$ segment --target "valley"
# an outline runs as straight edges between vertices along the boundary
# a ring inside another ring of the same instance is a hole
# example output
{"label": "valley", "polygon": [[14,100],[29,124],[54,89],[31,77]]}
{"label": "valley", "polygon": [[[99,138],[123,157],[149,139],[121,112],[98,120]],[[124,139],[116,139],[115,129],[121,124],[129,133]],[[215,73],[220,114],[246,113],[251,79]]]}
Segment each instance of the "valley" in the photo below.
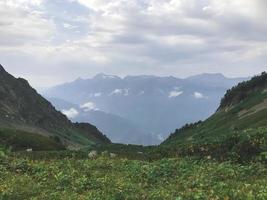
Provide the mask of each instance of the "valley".
{"label": "valley", "polygon": [[[265,200],[267,196],[267,170],[266,166],[267,156],[266,152],[267,126],[267,109],[265,105],[267,97],[267,76],[265,72],[248,81],[242,82],[227,91],[222,99],[217,111],[206,120],[187,124],[173,133],[164,141],[160,144],[147,146],[128,144],[113,143],[93,125],[85,123],[74,123],[69,120],[33,89],[29,85],[25,80],[11,76],[1,67],[1,80],[0,91],[1,95],[0,162],[0,199],[6,200],[21,199],[84,199],[171,199],[179,200],[196,199],[254,199]],[[59,102],[57,107],[66,105],[81,110],[90,106],[79,107],[62,100],[51,99],[55,102]],[[96,110],[101,116],[108,115]]]}

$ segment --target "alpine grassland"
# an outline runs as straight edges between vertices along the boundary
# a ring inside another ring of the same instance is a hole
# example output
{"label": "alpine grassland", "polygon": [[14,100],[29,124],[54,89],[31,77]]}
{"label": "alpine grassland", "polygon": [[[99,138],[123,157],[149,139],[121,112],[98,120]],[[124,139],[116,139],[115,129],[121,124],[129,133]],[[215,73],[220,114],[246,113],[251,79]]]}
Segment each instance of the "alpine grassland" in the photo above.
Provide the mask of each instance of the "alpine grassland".
{"label": "alpine grassland", "polygon": [[113,158],[103,154],[95,159],[91,159],[85,156],[72,155],[71,153],[60,158],[52,157],[48,156],[40,159],[34,159],[25,154],[23,155],[1,152],[0,163],[0,199],[6,200],[51,199],[61,199],[116,200],[163,199],[183,200],[192,199],[201,200],[209,199],[218,200],[216,199],[252,200],[256,199],[263,200],[267,199],[267,169],[265,164],[260,162],[254,162],[246,164],[241,164],[229,162],[219,162],[211,158],[203,159],[199,159],[191,157],[175,158],[166,158],[152,161],[138,160],[134,160],[117,157]]}

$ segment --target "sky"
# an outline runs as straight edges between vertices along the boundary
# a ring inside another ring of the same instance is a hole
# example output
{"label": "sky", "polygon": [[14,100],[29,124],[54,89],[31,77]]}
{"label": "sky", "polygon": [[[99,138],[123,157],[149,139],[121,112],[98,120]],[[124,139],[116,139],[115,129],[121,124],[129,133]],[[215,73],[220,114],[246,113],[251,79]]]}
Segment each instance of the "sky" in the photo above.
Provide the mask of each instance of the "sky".
{"label": "sky", "polygon": [[186,77],[192,75],[203,73],[222,73],[226,76],[233,77],[250,76],[267,70],[267,0],[0,0],[0,63],[13,75],[26,78],[35,87],[48,87],[61,83],[71,81],[79,77],[88,78],[100,72],[121,76],[146,74],[148,75]]}

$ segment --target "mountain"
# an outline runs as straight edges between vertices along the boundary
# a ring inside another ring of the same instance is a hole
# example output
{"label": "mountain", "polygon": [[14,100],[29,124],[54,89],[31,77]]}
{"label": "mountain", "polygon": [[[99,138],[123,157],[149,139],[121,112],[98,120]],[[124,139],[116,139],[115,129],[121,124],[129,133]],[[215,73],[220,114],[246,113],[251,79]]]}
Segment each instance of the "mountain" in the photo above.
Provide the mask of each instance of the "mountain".
{"label": "mountain", "polygon": [[88,121],[98,127],[101,132],[104,132],[111,141],[115,143],[136,144],[149,145],[161,142],[159,139],[153,137],[145,132],[140,128],[129,120],[119,116],[101,111],[92,109],[93,110],[88,110],[88,108],[82,108],[79,106],[61,99],[55,98],[48,98],[51,103],[59,110],[66,114],[73,122],[88,122]]}
{"label": "mountain", "polygon": [[[16,138],[24,139],[18,136],[20,133],[26,135],[28,134],[35,135],[37,141],[39,139],[48,140],[42,137],[54,138],[58,141],[60,141],[65,145],[69,147],[74,147],[78,145],[87,145],[97,143],[106,143],[111,142],[95,127],[90,124],[83,124],[86,128],[81,128],[79,124],[74,124],[64,115],[53,107],[52,104],[45,99],[32,88],[27,81],[21,78],[15,78],[4,70],[4,69],[0,64],[0,127],[1,129],[0,134],[5,134],[9,132],[14,135],[15,139],[11,138],[14,144]],[[7,140],[2,139],[1,141],[9,144]]]}
{"label": "mountain", "polygon": [[176,149],[180,153],[189,151],[194,154],[203,154],[209,155],[213,154],[229,156],[235,156],[239,159],[247,158],[267,151],[266,141],[267,139],[267,75],[264,71],[261,75],[253,77],[251,80],[240,83],[228,91],[222,99],[220,105],[215,114],[203,122],[198,122],[194,124],[187,124],[182,128],[177,130],[165,141],[160,145],[162,146]]}
{"label": "mountain", "polygon": [[[59,98],[80,106],[85,105],[89,105],[95,109],[117,116],[124,119],[118,126],[114,124],[114,131],[110,131],[108,127],[104,132],[113,132],[116,130],[120,130],[120,126],[129,126],[124,124],[129,122],[150,137],[144,137],[140,134],[136,133],[140,144],[159,144],[159,137],[161,140],[165,138],[178,127],[191,122],[205,119],[215,112],[219,104],[221,96],[225,93],[227,89],[233,86],[242,80],[247,80],[238,78],[227,78],[220,74],[203,74],[183,79],[176,78],[171,76],[167,77],[145,76],[126,76],[124,79],[117,76],[99,74],[90,79],[78,79],[72,82],[53,87],[41,93],[48,98]],[[126,139],[134,134],[132,131],[129,133],[123,131]],[[128,143],[127,139],[120,142]],[[96,121],[91,116],[90,118],[92,121]],[[103,125],[95,124],[101,127]],[[153,141],[149,140],[153,137]]]}
{"label": "mountain", "polygon": [[230,88],[239,82],[241,82],[245,80],[244,78],[227,78],[223,75],[219,73],[210,74],[208,73],[198,75],[189,77],[186,80],[193,83],[197,83],[196,82],[202,85],[204,85],[219,88]]}

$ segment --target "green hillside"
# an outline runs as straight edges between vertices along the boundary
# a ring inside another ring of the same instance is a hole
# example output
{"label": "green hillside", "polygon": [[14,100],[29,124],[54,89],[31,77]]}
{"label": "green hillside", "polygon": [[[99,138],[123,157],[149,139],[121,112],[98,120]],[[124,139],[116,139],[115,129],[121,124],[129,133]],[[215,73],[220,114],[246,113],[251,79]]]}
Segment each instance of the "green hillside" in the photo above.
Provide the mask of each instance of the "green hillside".
{"label": "green hillside", "polygon": [[3,148],[12,150],[13,151],[20,151],[28,149],[32,149],[34,151],[38,151],[61,150],[65,150],[65,146],[61,143],[59,138],[55,136],[53,137],[46,137],[39,134],[36,134],[14,129],[0,128],[0,147],[2,146]]}
{"label": "green hillside", "polygon": [[207,155],[212,154],[218,157],[230,156],[236,156],[237,159],[251,158],[267,151],[266,141],[267,137],[267,73],[262,73],[261,75],[253,78],[249,81],[241,83],[227,92],[223,98],[217,112],[205,121],[192,124],[188,124],[181,128],[176,130],[168,139],[161,144],[161,147],[172,148],[177,150],[177,154],[202,155]]}
{"label": "green hillside", "polygon": [[[49,143],[51,137],[57,137],[60,141],[60,143],[69,148],[77,148],[84,145],[90,145],[98,143],[110,143],[110,140],[98,130],[95,126],[86,123],[82,124],[74,124],[64,115],[53,107],[52,104],[40,95],[31,87],[27,81],[21,78],[16,78],[11,75],[0,65],[0,128],[4,129],[6,130],[2,132],[10,136],[6,133],[12,134],[17,129],[16,138],[23,138],[22,135],[30,139],[35,133],[34,139],[29,141],[35,141],[41,144],[43,142]],[[29,143],[25,139],[18,141],[21,145],[24,141],[24,146]],[[11,145],[15,148],[16,144],[14,144],[15,139]],[[31,146],[35,146],[34,142]],[[45,137],[49,139],[44,139]]]}

